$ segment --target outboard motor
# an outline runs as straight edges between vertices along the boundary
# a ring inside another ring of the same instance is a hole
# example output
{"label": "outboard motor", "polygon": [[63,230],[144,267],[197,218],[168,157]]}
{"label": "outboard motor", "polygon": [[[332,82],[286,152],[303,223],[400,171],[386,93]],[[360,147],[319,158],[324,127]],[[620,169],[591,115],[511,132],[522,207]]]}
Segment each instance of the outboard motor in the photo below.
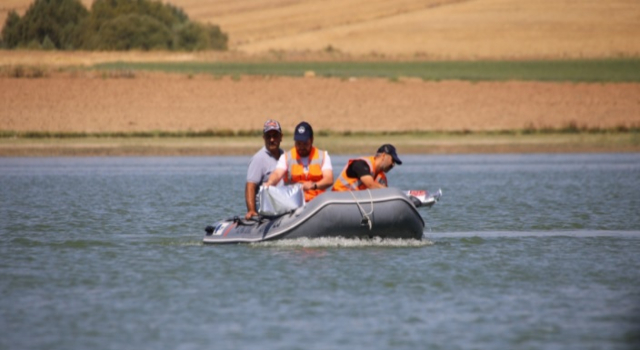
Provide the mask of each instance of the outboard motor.
{"label": "outboard motor", "polygon": [[404,192],[410,199],[416,208],[425,207],[430,207],[440,200],[442,195],[442,191],[440,188],[436,193],[432,194],[425,190],[412,190]]}

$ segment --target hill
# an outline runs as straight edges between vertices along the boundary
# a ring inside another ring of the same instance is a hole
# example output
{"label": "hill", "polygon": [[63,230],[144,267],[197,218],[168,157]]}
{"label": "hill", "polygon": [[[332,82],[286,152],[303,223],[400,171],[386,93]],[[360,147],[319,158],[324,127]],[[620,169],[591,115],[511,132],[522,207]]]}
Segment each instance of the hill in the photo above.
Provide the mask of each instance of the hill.
{"label": "hill", "polygon": [[[430,59],[490,59],[619,57],[640,56],[640,3],[636,0],[565,0],[534,2],[513,0],[300,0],[171,0],[172,4],[182,8],[194,20],[219,24],[230,36],[230,49],[252,54],[270,51],[310,51],[335,50],[351,55],[416,57]],[[9,9],[16,9],[23,14],[31,0],[5,0],[0,10],[0,19],[3,23]],[[91,0],[83,0],[84,5],[90,6]]]}

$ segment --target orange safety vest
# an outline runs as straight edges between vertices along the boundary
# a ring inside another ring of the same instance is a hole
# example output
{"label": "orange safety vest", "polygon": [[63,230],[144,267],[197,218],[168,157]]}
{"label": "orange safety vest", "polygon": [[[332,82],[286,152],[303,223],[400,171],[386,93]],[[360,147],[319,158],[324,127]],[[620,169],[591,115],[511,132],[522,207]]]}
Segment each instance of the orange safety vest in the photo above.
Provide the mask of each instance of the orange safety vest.
{"label": "orange safety vest", "polygon": [[386,177],[383,172],[377,173],[375,171],[375,157],[371,156],[372,157],[365,157],[354,159],[349,160],[347,164],[334,184],[332,191],[348,191],[363,190],[368,188],[361,182],[359,178],[351,178],[347,176],[347,170],[353,161],[360,160],[364,160],[369,166],[371,172],[371,176],[377,181],[381,180],[382,176],[384,176],[385,186],[386,184]]}
{"label": "orange safety vest", "polygon": [[[316,147],[312,147],[309,157],[309,163],[306,171],[301,159],[297,153],[295,147],[285,153],[285,158],[288,168],[286,179],[287,183],[298,183],[308,181],[317,182],[323,179],[322,168],[325,158],[325,152],[317,149]],[[315,190],[308,190],[304,192],[306,202],[308,202],[326,190],[317,189]]]}

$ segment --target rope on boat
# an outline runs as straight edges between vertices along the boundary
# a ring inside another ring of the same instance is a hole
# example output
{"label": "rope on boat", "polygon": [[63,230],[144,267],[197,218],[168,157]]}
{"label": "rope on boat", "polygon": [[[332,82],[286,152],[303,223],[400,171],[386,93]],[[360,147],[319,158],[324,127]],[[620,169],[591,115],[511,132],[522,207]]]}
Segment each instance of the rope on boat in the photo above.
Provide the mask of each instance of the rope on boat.
{"label": "rope on boat", "polygon": [[353,191],[349,191],[354,199],[363,217],[361,223],[363,226],[365,223],[368,224],[369,230],[372,230],[372,221],[370,215],[372,215],[374,211],[373,201],[373,197],[370,189],[367,189],[368,192],[370,196],[370,200],[371,210],[368,214],[360,204]]}

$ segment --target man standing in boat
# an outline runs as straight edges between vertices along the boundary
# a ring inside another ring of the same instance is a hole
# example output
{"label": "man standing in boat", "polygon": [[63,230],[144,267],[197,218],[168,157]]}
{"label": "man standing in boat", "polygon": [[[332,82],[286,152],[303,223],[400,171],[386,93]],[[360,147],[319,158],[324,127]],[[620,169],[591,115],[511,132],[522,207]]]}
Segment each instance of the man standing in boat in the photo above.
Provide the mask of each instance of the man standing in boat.
{"label": "man standing in boat", "polygon": [[284,152],[280,147],[282,139],[282,132],[280,124],[277,121],[269,119],[264,124],[263,131],[264,147],[259,150],[251,159],[247,173],[247,177],[245,189],[245,198],[247,210],[245,217],[248,221],[252,216],[257,216],[256,205],[256,194],[260,185],[268,180],[275,168],[278,160]]}
{"label": "man standing in boat", "polygon": [[307,202],[311,200],[333,185],[333,173],[331,161],[328,152],[317,148],[313,146],[313,130],[310,124],[303,121],[297,125],[294,131],[294,138],[295,146],[290,150],[282,155],[278,161],[275,169],[267,181],[266,185],[275,185],[283,179],[287,184],[300,183],[304,192],[305,200]]}
{"label": "man standing in boat", "polygon": [[378,150],[375,156],[358,158],[358,159],[350,159],[333,186],[332,191],[352,191],[368,189],[384,188],[387,187],[386,173],[390,171],[396,164],[400,165],[403,163],[398,156],[395,147],[390,144],[384,144]]}

